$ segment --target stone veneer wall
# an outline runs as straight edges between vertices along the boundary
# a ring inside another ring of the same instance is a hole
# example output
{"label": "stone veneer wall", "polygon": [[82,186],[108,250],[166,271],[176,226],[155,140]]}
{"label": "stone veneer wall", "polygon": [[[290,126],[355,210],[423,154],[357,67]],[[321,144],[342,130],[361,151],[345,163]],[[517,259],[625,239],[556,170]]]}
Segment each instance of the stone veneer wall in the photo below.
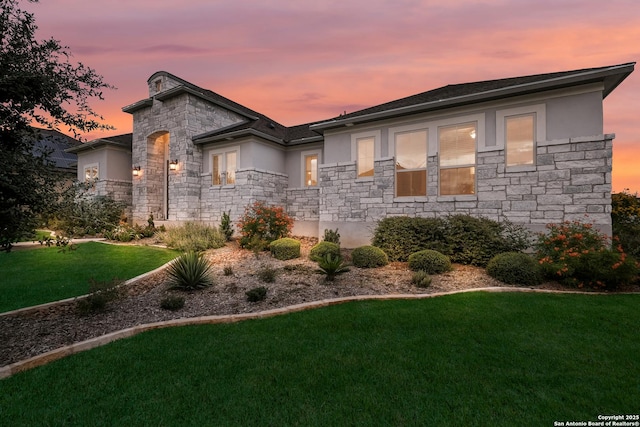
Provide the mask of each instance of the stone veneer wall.
{"label": "stone veneer wall", "polygon": [[169,159],[178,161],[178,170],[171,172],[169,179],[169,220],[176,221],[198,220],[203,216],[200,211],[200,195],[205,190],[201,186],[202,162],[202,148],[194,145],[191,140],[193,136],[240,122],[243,118],[237,114],[214,105],[198,97],[183,94],[163,101],[154,101],[152,107],[134,112],[134,126],[132,152],[132,164],[141,166],[142,174],[134,183],[133,188],[135,199],[133,210],[134,219],[138,221],[145,220],[152,211],[159,218],[156,213],[162,205],[164,180],[163,173],[163,164],[154,164],[154,151],[156,157],[160,155],[160,147],[148,142],[148,137],[163,132],[169,132]]}
{"label": "stone veneer wall", "polygon": [[451,213],[460,213],[486,217],[500,221],[507,219],[537,231],[543,230],[545,224],[573,220],[591,221],[603,231],[611,234],[611,199],[612,135],[605,136],[538,142],[536,166],[513,171],[505,170],[504,150],[477,153],[477,194],[468,196],[437,196],[437,156],[428,158],[428,193],[426,197],[394,198],[394,158],[376,160],[373,178],[356,180],[356,163],[352,162],[321,165],[319,175],[319,216],[320,228],[329,228],[335,225],[348,225],[354,235],[351,245],[366,244],[377,221],[387,216],[417,216],[430,217]]}
{"label": "stone veneer wall", "polygon": [[287,175],[279,173],[250,168],[236,171],[236,184],[217,186],[213,186],[211,173],[202,174],[200,178],[201,182],[201,193],[200,204],[201,220],[210,223],[219,223],[223,212],[230,212],[231,219],[234,223],[243,215],[245,207],[256,201],[263,201],[271,205],[286,206],[286,189],[288,181]]}
{"label": "stone veneer wall", "polygon": [[101,196],[108,196],[117,201],[122,202],[126,205],[125,212],[126,217],[130,220],[132,219],[132,181],[110,180],[98,180],[95,185],[95,194]]}

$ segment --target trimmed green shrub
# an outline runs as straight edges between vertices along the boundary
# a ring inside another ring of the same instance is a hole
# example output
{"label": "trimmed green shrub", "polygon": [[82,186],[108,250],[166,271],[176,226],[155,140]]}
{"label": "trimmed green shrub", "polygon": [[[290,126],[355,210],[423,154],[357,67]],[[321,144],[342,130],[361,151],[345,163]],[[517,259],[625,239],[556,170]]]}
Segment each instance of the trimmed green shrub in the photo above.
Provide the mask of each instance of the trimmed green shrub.
{"label": "trimmed green shrub", "polygon": [[429,287],[432,281],[432,277],[429,274],[422,270],[419,270],[414,273],[412,277],[412,283],[418,287],[424,288]]}
{"label": "trimmed green shrub", "polygon": [[317,262],[321,259],[323,259],[327,253],[331,254],[335,257],[340,257],[340,248],[337,244],[330,242],[324,241],[320,242],[311,248],[309,256],[310,259]]}
{"label": "trimmed green shrub", "polygon": [[323,241],[334,243],[338,245],[340,245],[340,235],[338,231],[338,229],[334,230],[330,229],[325,229],[324,232]]}
{"label": "trimmed green shrub", "polygon": [[325,275],[325,280],[329,281],[333,281],[337,275],[344,273],[349,271],[348,265],[342,259],[340,255],[334,256],[331,252],[327,252],[323,257],[318,260],[318,268],[317,272]]}
{"label": "trimmed green shrub", "polygon": [[377,247],[373,246],[361,246],[353,250],[351,256],[352,264],[357,267],[366,268],[375,268],[384,266],[388,264],[388,258],[384,251]]}
{"label": "trimmed green shrub", "polygon": [[487,265],[486,270],[489,275],[494,278],[508,284],[515,284],[529,286],[539,285],[542,281],[542,273],[539,265],[536,260],[529,255],[519,252],[508,252],[494,256]]}
{"label": "trimmed green shrub", "polygon": [[217,229],[200,223],[190,222],[186,222],[182,226],[169,228],[164,232],[159,232],[156,234],[157,238],[171,248],[186,252],[196,252],[223,247],[226,242],[225,238]]}
{"label": "trimmed green shrub", "polygon": [[427,249],[425,250],[419,251],[410,255],[408,261],[409,268],[414,271],[418,271],[422,270],[428,274],[439,274],[451,270],[451,263],[449,257],[437,251]]}
{"label": "trimmed green shrub", "polygon": [[407,261],[410,254],[425,249],[431,249],[438,250],[442,252],[448,252],[448,248],[444,247],[436,247],[445,245],[445,221],[441,218],[399,217],[388,217],[379,221],[374,232],[374,237],[372,241],[372,245],[380,248],[387,254],[389,261]]}
{"label": "trimmed green shrub", "polygon": [[191,251],[180,256],[169,266],[168,271],[172,288],[186,290],[194,290],[204,288],[213,284],[213,280],[210,276],[211,263],[199,253]]}
{"label": "trimmed green shrub", "polygon": [[506,222],[498,222],[484,218],[477,218],[466,215],[452,215],[442,218],[426,218],[392,217],[386,218],[379,222],[374,233],[373,245],[382,248],[388,256],[390,261],[406,261],[411,253],[426,249],[435,250],[449,256],[453,262],[483,266],[495,255],[505,252],[524,250],[530,246],[530,232],[523,227]]}
{"label": "trimmed green shrub", "polygon": [[168,296],[162,299],[160,303],[160,307],[165,310],[176,311],[184,307],[185,303],[184,297],[180,296]]}
{"label": "trimmed green shrub", "polygon": [[281,238],[270,243],[270,250],[273,257],[279,260],[287,260],[296,258],[300,257],[300,249],[301,245],[299,241],[291,238]]}
{"label": "trimmed green shrub", "polygon": [[261,301],[265,299],[267,294],[267,288],[263,287],[256,287],[244,293],[246,294],[248,302],[257,302]]}

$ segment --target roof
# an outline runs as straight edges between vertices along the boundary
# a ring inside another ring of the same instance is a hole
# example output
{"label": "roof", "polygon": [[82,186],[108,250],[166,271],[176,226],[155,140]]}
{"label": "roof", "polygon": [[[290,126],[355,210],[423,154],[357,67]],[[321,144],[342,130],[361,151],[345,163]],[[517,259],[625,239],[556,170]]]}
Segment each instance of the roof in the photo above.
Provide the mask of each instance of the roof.
{"label": "roof", "polygon": [[603,83],[603,98],[613,91],[634,69],[635,62],[617,65],[483,81],[449,85],[385,103],[326,120],[287,127],[266,116],[248,108],[212,91],[201,88],[164,71],[154,73],[149,80],[165,75],[178,82],[180,85],[125,107],[123,111],[131,113],[151,106],[154,98],[161,101],[186,93],[196,96],[239,114],[244,120],[236,124],[194,136],[192,139],[195,144],[201,144],[232,139],[245,136],[256,136],[283,145],[297,145],[322,140],[323,130],[401,116],[426,112],[506,98],[593,83]]}
{"label": "roof", "polygon": [[132,133],[127,133],[129,134],[124,134],[115,136],[97,139],[84,143],[77,145],[66,150],[67,153],[77,153],[89,150],[97,149],[97,148],[105,146],[109,146],[127,149],[127,150],[131,150],[132,146]]}
{"label": "roof", "polygon": [[56,130],[48,129],[33,128],[36,137],[33,146],[33,153],[38,156],[48,152],[48,159],[53,162],[56,168],[68,170],[75,170],[77,159],[76,155],[66,151],[81,144],[79,141]]}
{"label": "roof", "polygon": [[599,82],[604,83],[603,98],[613,91],[634,69],[635,62],[618,65],[508,78],[450,85],[378,105],[351,113],[311,126],[313,130],[318,130],[393,117],[460,106],[557,89]]}

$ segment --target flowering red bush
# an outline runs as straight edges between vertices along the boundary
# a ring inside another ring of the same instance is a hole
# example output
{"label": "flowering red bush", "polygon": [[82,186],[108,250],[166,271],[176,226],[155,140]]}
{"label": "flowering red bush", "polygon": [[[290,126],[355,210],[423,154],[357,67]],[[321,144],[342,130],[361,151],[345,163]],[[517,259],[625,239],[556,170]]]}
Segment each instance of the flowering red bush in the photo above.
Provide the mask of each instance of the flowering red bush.
{"label": "flowering red bush", "polygon": [[241,235],[239,243],[243,247],[255,246],[257,244],[261,245],[266,248],[269,243],[280,238],[287,237],[290,233],[293,226],[293,219],[286,213],[282,207],[276,206],[267,206],[264,202],[256,201],[251,205],[247,206],[243,215],[238,223],[238,229]]}
{"label": "flowering red bush", "polygon": [[591,223],[583,223],[579,221],[566,221],[560,224],[548,224],[548,233],[540,235],[537,244],[537,258],[547,278],[580,288],[589,287],[600,289],[613,289],[622,284],[628,283],[637,278],[639,269],[637,263],[625,253],[621,245],[614,241],[616,245],[612,249],[612,240],[607,236],[597,231]]}

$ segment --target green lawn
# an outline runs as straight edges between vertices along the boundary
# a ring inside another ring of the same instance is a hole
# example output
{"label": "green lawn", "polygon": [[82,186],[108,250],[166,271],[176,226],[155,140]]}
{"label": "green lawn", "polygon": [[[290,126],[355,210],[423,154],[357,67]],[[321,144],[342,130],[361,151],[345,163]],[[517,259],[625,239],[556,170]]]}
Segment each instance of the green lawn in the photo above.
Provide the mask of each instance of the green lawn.
{"label": "green lawn", "polygon": [[176,251],[159,248],[139,246],[117,246],[94,242],[76,245],[77,250],[60,253],[58,247],[32,249],[0,254],[0,270],[2,277],[0,281],[0,312],[45,303],[88,293],[90,277],[100,281],[107,281],[113,278],[128,279],[157,268],[178,255]]}
{"label": "green lawn", "polygon": [[0,381],[0,425],[121,425],[340,426],[345,425],[552,426],[555,421],[596,421],[598,415],[638,414],[640,390],[640,295],[573,295],[469,293],[416,301],[377,301],[352,303],[267,319],[232,324],[174,328],[149,332],[43,366]]}

